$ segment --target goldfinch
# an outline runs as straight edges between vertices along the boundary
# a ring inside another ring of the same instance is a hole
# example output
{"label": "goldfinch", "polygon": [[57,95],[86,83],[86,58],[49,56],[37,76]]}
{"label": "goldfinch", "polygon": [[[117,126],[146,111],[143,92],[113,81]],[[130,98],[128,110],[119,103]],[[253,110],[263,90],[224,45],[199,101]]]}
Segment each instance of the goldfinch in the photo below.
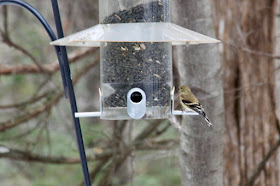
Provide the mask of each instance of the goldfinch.
{"label": "goldfinch", "polygon": [[188,86],[181,86],[180,89],[180,101],[181,105],[185,108],[190,109],[194,111],[203,116],[206,121],[206,123],[207,121],[209,128],[212,124],[206,115],[202,106],[197,99],[193,94]]}

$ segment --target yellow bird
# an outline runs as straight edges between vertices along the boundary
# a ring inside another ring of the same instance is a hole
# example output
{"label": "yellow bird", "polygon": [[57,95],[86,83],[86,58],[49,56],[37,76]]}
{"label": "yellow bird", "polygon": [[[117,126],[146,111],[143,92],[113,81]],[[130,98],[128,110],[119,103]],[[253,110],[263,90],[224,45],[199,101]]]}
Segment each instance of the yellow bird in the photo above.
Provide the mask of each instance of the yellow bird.
{"label": "yellow bird", "polygon": [[206,123],[207,121],[209,128],[212,124],[206,115],[202,106],[197,99],[193,94],[188,86],[181,86],[180,89],[180,101],[181,105],[185,108],[190,109],[194,111],[203,116],[206,121]]}

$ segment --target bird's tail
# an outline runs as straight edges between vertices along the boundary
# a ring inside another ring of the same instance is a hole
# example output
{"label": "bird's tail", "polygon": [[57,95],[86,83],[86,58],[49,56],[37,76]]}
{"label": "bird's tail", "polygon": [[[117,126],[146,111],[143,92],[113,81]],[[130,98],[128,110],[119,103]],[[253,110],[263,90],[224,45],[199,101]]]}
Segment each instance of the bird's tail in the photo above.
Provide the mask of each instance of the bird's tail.
{"label": "bird's tail", "polygon": [[207,122],[209,127],[211,127],[212,123],[211,122],[206,115],[204,118],[206,122]]}
{"label": "bird's tail", "polygon": [[206,115],[204,111],[203,110],[200,114],[203,116],[209,127],[211,127],[211,125],[213,125]]}

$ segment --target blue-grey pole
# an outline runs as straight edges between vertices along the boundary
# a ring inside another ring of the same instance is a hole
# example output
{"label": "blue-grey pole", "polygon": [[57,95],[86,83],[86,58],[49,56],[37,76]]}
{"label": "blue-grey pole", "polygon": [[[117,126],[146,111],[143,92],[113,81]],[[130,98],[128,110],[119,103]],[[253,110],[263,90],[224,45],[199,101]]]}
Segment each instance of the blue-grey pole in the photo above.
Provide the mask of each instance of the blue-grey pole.
{"label": "blue-grey pole", "polygon": [[[66,48],[65,46],[61,46],[60,48],[61,50],[62,58],[64,62],[64,66],[66,81],[68,88],[69,97],[71,106],[73,120],[74,120],[76,136],[80,155],[81,162],[84,178],[84,182],[86,186],[90,186],[91,185],[90,178],[88,170],[87,160],[84,148],[83,140],[82,135],[79,118],[75,118],[75,112],[78,112],[76,102],[74,90],[72,81],[71,76],[71,74],[68,60]],[[57,31],[58,33],[58,38],[62,38],[64,37],[59,10],[57,0],[52,0],[53,11],[55,19]]]}
{"label": "blue-grey pole", "polygon": [[[86,156],[84,148],[83,140],[80,126],[80,122],[78,118],[75,118],[75,112],[77,112],[77,108],[74,90],[71,75],[67,54],[66,48],[62,47],[54,46],[56,51],[60,67],[61,75],[63,83],[65,93],[66,97],[69,97],[72,113],[73,118],[75,126],[76,135],[81,161],[83,172],[85,185],[90,186],[91,184],[88,169]],[[19,0],[0,0],[0,6],[10,4],[16,5],[24,8],[31,12],[41,23],[44,27],[52,41],[58,40],[50,26],[41,14],[33,7],[27,3],[23,1]],[[52,0],[53,9],[57,30],[59,38],[63,37],[63,33],[60,16],[58,6],[57,0]]]}

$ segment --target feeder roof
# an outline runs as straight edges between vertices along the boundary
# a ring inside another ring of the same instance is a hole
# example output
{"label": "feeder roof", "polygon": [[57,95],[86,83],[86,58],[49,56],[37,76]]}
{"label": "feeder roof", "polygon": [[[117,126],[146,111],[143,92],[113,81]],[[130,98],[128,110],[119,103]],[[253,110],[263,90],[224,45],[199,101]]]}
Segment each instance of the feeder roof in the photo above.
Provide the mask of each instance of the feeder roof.
{"label": "feeder roof", "polygon": [[212,43],[217,43],[221,41],[212,38],[184,28],[172,23],[120,23],[118,24],[99,24],[87,29],[57,40],[50,43],[51,45],[70,46],[76,46],[99,47],[101,42],[170,42],[174,45],[178,45]]}

